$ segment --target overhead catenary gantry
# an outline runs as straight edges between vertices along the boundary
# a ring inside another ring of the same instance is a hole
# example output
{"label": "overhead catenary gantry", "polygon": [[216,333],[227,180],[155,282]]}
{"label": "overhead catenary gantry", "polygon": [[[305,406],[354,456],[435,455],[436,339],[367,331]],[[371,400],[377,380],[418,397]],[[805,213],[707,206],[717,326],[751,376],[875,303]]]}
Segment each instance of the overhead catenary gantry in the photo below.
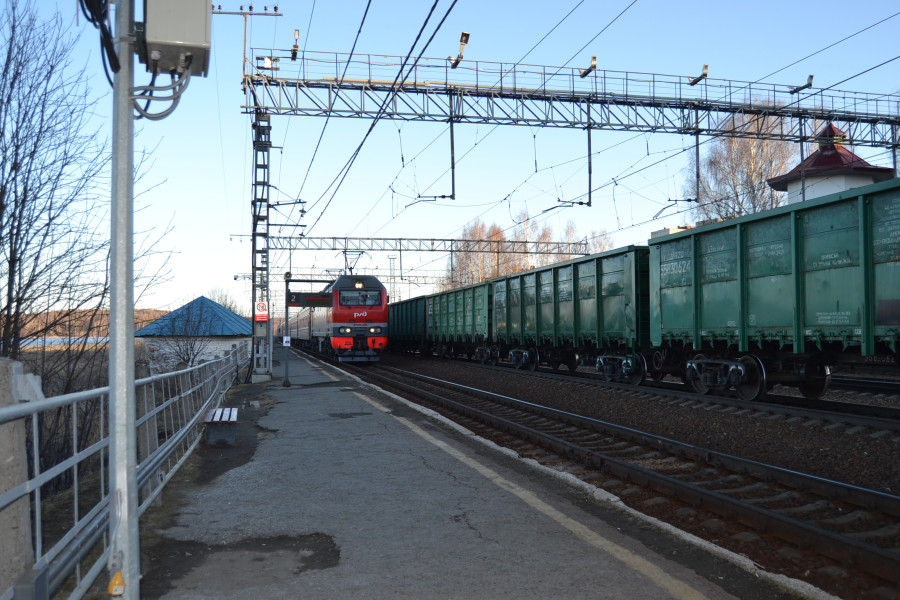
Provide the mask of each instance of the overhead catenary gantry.
{"label": "overhead catenary gantry", "polygon": [[586,255],[590,253],[587,241],[569,242],[496,240],[432,239],[400,238],[365,238],[341,237],[269,236],[269,248],[276,250],[373,251],[420,252],[514,253],[519,254],[567,255]]}
{"label": "overhead catenary gantry", "polygon": [[397,79],[404,58],[400,57],[304,52],[292,61],[287,50],[252,50],[254,68],[244,77],[245,113],[262,109],[271,114],[373,118],[443,122],[472,123],[744,137],[800,142],[814,137],[814,125],[831,121],[848,135],[845,143],[894,149],[900,148],[900,95],[863,93],[811,87],[735,81],[722,79],[612,71],[595,69],[582,78],[579,68],[536,66],[488,62],[464,62],[452,70],[447,59],[422,59]]}

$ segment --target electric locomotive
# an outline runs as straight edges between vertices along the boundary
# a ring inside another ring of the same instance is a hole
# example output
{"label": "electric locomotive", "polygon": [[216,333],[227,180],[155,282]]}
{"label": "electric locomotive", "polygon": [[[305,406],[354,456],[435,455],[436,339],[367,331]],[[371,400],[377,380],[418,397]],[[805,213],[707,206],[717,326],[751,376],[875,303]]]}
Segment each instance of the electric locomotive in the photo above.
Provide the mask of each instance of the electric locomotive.
{"label": "electric locomotive", "polygon": [[375,362],[387,344],[388,332],[388,296],[385,286],[374,276],[342,275],[322,290],[322,294],[331,297],[331,306],[303,308],[291,322],[292,344],[327,356],[334,357],[341,362]]}

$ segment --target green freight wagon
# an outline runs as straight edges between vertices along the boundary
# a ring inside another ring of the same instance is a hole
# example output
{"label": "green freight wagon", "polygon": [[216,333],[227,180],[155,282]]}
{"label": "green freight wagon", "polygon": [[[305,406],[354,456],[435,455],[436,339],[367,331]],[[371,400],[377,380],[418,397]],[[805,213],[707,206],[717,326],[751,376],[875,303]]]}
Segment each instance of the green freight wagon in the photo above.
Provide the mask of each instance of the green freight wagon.
{"label": "green freight wagon", "polygon": [[556,368],[563,364],[574,371],[579,364],[593,364],[609,379],[641,383],[646,373],[645,362],[640,351],[649,344],[648,248],[629,246],[608,252],[582,257],[494,280],[494,338],[498,351],[516,366],[532,369],[542,362]]}
{"label": "green freight wagon", "polygon": [[426,318],[425,309],[426,301],[424,297],[419,297],[397,302],[390,302],[388,306],[389,312],[389,348],[396,352],[412,352],[420,350],[425,341],[426,327]]}
{"label": "green freight wagon", "polygon": [[755,399],[776,383],[796,385],[806,397],[820,397],[829,386],[831,367],[838,364],[887,363],[895,366],[900,329],[900,180],[896,179],[650,240],[651,342],[657,349],[651,362],[660,371],[679,372],[698,393],[734,387],[742,398]]}
{"label": "green freight wagon", "polygon": [[492,300],[491,287],[488,281],[459,289],[438,293],[425,298],[426,326],[426,341],[438,356],[481,358],[490,339],[489,317],[491,312]]}

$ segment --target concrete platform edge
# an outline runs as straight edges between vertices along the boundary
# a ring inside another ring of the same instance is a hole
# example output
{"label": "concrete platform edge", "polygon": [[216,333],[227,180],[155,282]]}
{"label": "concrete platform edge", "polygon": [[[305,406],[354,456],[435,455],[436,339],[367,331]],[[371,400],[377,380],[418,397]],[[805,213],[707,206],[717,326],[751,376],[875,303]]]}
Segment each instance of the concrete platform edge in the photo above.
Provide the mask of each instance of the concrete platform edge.
{"label": "concrete platform edge", "polygon": [[491,449],[527,465],[533,469],[562,481],[627,514],[705,551],[731,563],[754,576],[796,593],[810,600],[842,600],[806,582],[782,575],[768,572],[746,557],[727,550],[664,522],[644,514],[627,506],[615,495],[586,483],[574,476],[545,466],[532,459],[521,458],[517,453],[478,436],[469,430],[433,411],[404,399],[373,384],[366,382],[331,365],[324,365],[365,386],[370,388],[444,424],[449,427]]}

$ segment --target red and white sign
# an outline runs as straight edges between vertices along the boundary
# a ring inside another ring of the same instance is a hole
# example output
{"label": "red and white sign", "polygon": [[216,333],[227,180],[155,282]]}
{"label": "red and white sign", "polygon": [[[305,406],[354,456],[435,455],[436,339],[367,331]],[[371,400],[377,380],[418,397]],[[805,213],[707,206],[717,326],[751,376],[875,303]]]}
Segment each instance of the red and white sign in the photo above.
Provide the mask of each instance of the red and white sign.
{"label": "red and white sign", "polygon": [[255,305],[255,322],[264,322],[268,321],[268,307],[267,302],[257,302]]}

